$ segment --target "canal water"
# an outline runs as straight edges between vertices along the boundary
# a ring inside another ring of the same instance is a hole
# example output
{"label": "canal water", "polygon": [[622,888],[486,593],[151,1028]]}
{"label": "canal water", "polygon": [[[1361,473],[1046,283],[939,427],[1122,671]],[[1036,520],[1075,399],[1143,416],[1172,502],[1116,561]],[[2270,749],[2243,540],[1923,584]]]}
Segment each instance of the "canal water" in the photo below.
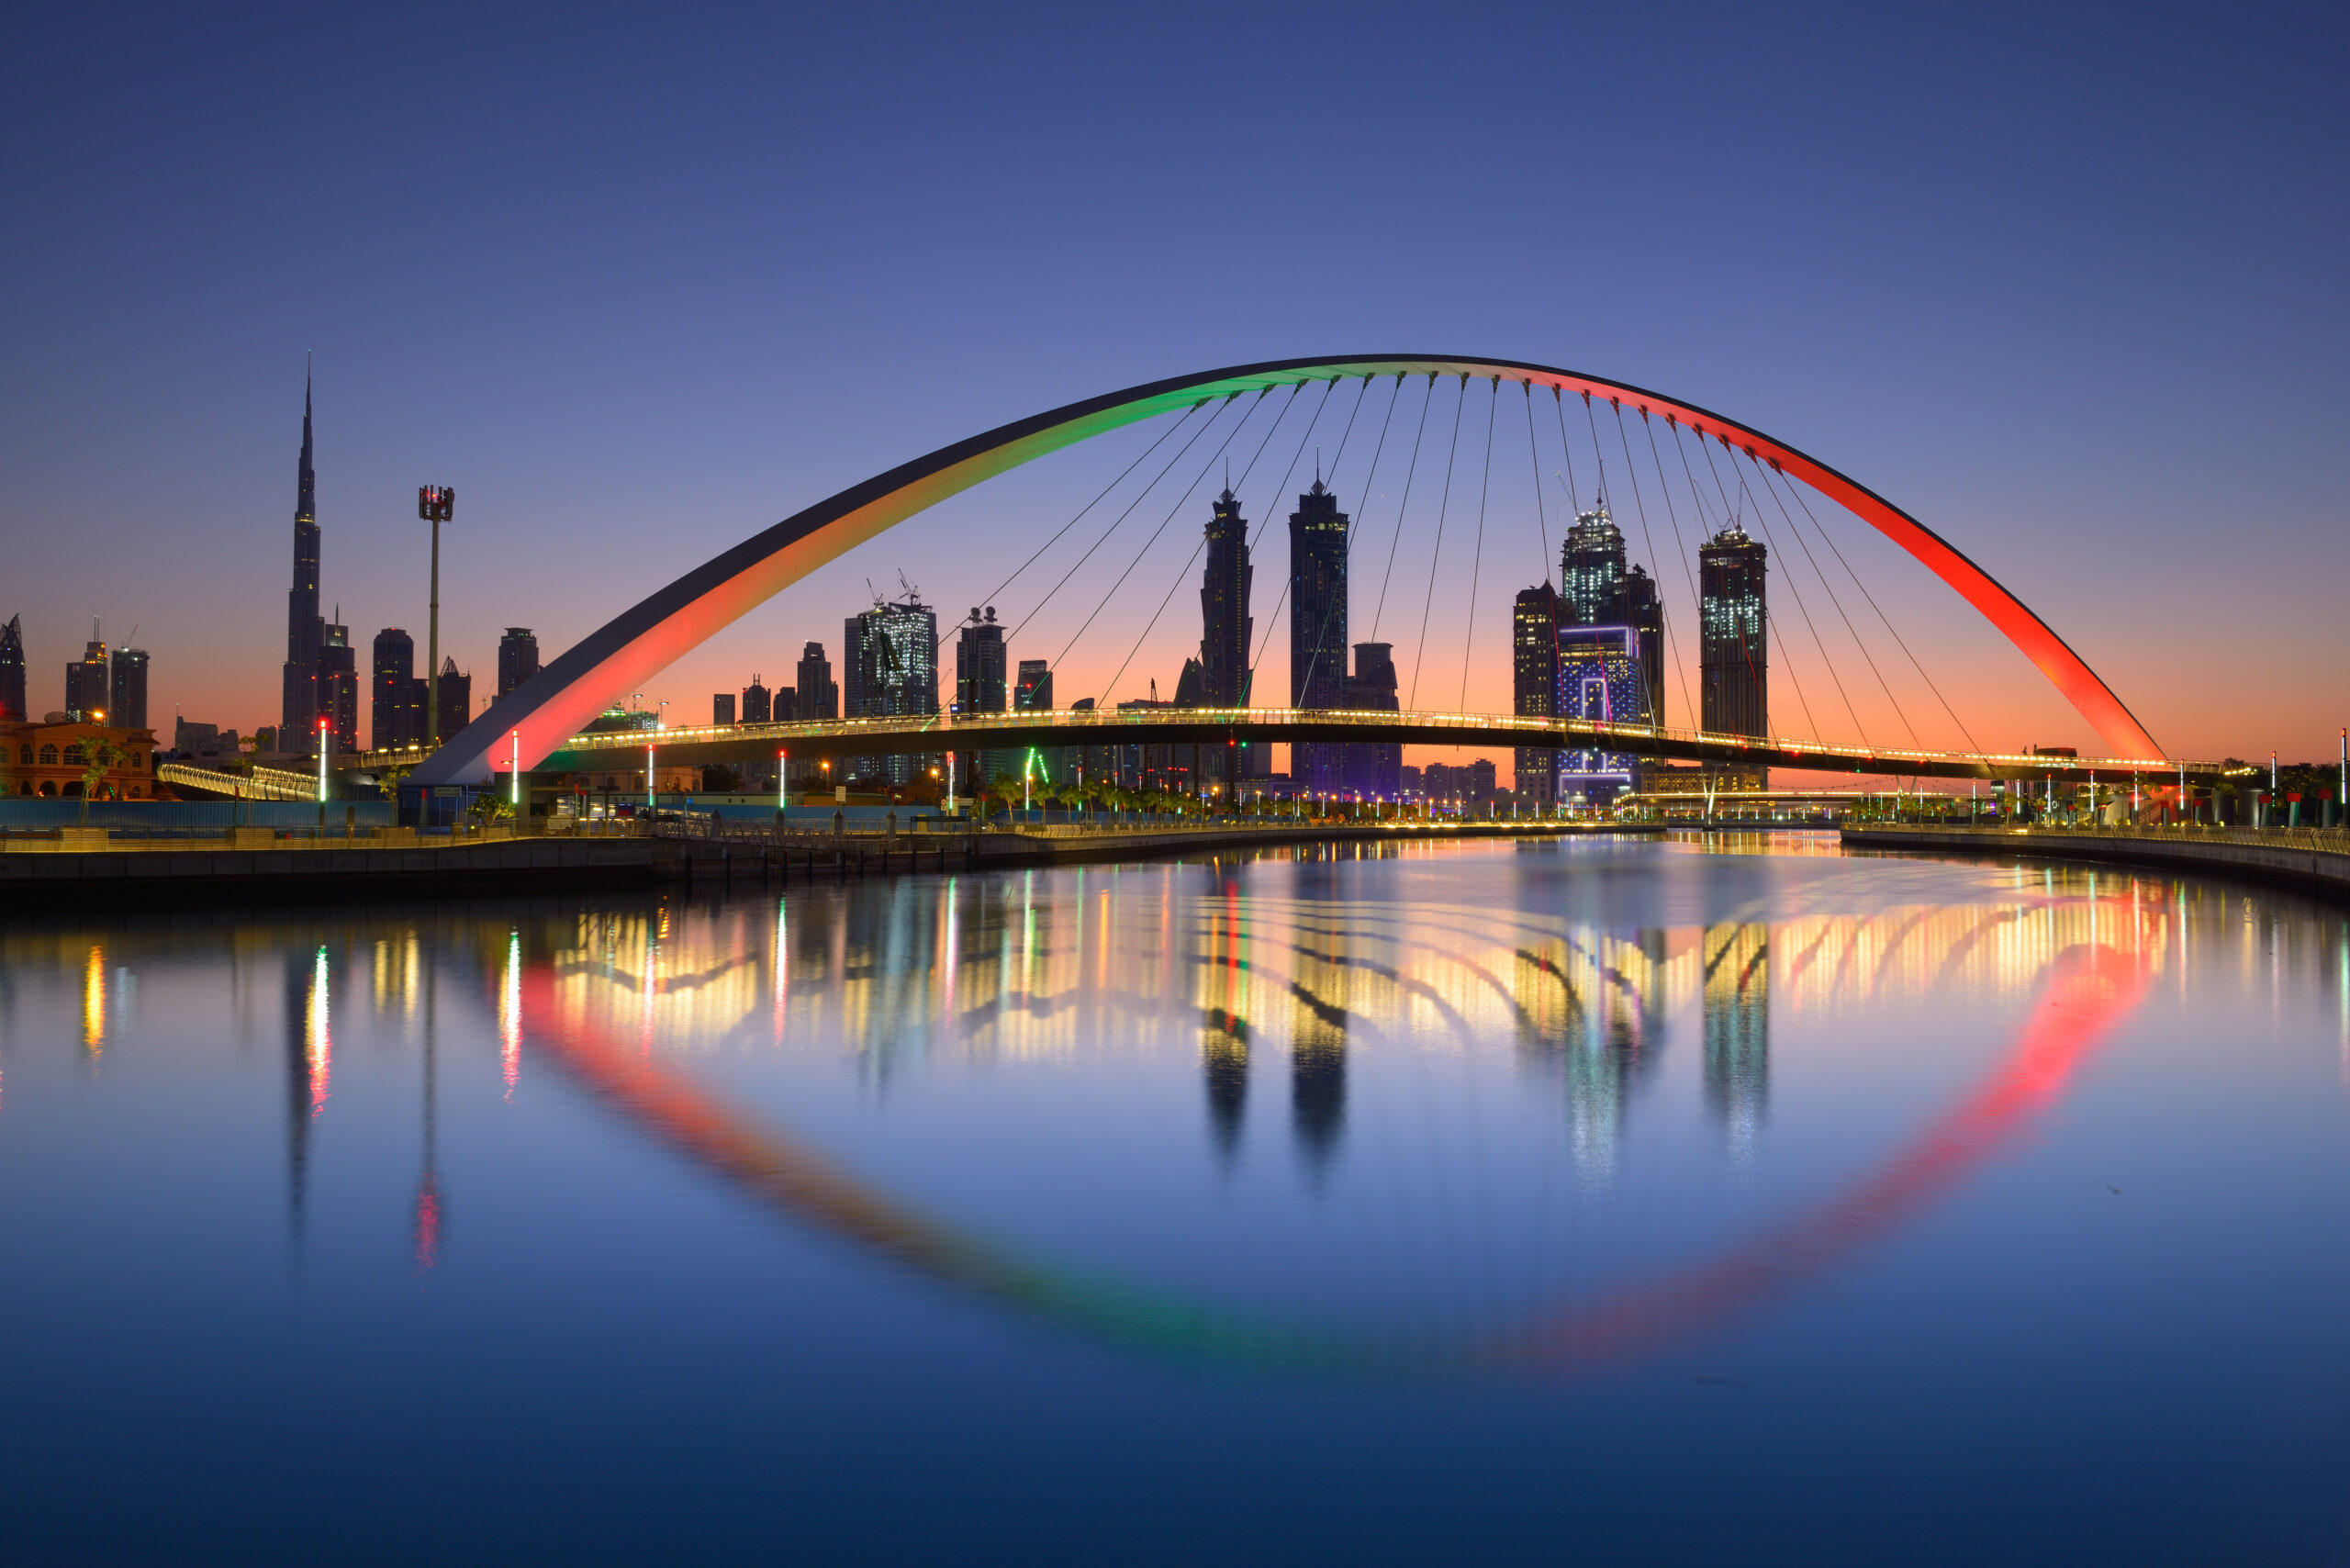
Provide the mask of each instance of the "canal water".
{"label": "canal water", "polygon": [[0,926],[0,1510],[8,1562],[837,1561],[1168,1562],[1504,1560],[2129,1562],[2350,1562],[2350,940],[2344,911],[2243,886],[2099,868],[1841,855],[1831,838],[1280,848],[1243,857],[696,892],[13,917]]}

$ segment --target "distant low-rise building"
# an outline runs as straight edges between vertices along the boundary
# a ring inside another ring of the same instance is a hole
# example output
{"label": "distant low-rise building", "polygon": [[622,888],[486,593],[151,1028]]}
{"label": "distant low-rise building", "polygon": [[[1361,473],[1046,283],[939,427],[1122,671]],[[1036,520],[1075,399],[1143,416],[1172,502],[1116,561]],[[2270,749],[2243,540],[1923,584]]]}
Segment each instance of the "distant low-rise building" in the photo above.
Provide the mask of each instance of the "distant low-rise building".
{"label": "distant low-rise building", "polygon": [[213,724],[188,721],[182,718],[175,721],[172,750],[182,756],[199,759],[233,758],[240,754],[240,737],[234,729],[223,730]]}
{"label": "distant low-rise building", "polygon": [[155,740],[151,729],[118,727],[71,719],[63,722],[0,721],[0,748],[5,748],[6,792],[15,797],[78,799],[83,795],[94,748],[101,743],[111,745],[119,755],[89,791],[93,800],[146,800],[154,798]]}

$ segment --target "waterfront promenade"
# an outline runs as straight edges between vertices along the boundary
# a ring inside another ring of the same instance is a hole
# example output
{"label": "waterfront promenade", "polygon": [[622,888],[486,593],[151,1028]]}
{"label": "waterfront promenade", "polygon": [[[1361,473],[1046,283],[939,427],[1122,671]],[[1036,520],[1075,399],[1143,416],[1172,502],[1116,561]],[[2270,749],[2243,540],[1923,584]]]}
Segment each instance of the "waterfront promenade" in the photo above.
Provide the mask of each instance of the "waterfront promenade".
{"label": "waterfront promenade", "polygon": [[0,888],[14,890],[20,908],[27,894],[106,901],[143,897],[338,896],[406,890],[514,892],[563,885],[660,883],[722,884],[795,878],[845,878],[1160,857],[1313,841],[1348,843],[1659,834],[1657,825],[1603,823],[1361,823],[1242,819],[1192,825],[1161,823],[1050,824],[1008,831],[911,832],[778,832],[754,823],[698,822],[649,824],[631,833],[517,836],[499,829],[439,838],[395,829],[353,836],[286,834],[247,829],[219,839],[106,839],[95,831],[0,840]]}
{"label": "waterfront promenade", "polygon": [[1870,824],[1844,826],[1840,836],[1847,847],[1898,851],[1919,850],[2114,862],[2226,875],[2319,890],[2350,898],[2350,831],[2336,829],[2258,829],[2188,826],[2009,827]]}

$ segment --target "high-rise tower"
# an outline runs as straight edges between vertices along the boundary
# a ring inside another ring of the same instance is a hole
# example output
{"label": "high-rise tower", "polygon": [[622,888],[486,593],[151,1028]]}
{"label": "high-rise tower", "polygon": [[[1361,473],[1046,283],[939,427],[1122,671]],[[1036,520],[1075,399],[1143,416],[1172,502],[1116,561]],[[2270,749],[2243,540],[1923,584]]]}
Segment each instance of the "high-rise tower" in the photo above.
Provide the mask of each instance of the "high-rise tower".
{"label": "high-rise tower", "polygon": [[1248,699],[1253,621],[1249,613],[1253,575],[1245,520],[1228,487],[1215,503],[1205,531],[1206,560],[1201,589],[1203,629],[1200,657],[1204,704],[1213,707],[1244,707]]}
{"label": "high-rise tower", "polygon": [[[1348,680],[1348,515],[1337,509],[1336,498],[1318,476],[1310,491],[1300,496],[1298,510],[1290,515],[1292,590],[1291,661],[1292,707],[1302,709],[1341,709],[1346,705]],[[1334,795],[1345,790],[1346,748],[1342,744],[1298,743],[1292,747],[1292,776],[1297,790]]]}
{"label": "high-rise tower", "polygon": [[[1247,522],[1228,485],[1215,503],[1205,531],[1206,561],[1202,580],[1203,634],[1200,646],[1200,707],[1245,708],[1250,697],[1253,620],[1249,613],[1253,579]],[[1260,743],[1227,749],[1225,756],[1207,761],[1205,771],[1219,778],[1227,761],[1244,777],[1260,777],[1268,770],[1261,764],[1269,753]]]}
{"label": "high-rise tower", "polygon": [[541,667],[539,648],[531,628],[509,627],[498,644],[498,696],[502,697],[536,675]]}
{"label": "high-rise tower", "polygon": [[340,622],[339,605],[334,622],[324,622],[316,678],[319,709],[312,731],[323,722],[333,752],[348,753],[358,749],[359,682],[354,650],[350,644],[347,626]]}
{"label": "high-rise tower", "polygon": [[1661,723],[1664,721],[1662,604],[1655,581],[1642,566],[1627,563],[1625,543],[1603,497],[1590,512],[1581,512],[1562,546],[1558,622],[1561,627],[1622,625],[1634,630],[1647,705],[1645,713],[1621,715],[1634,722]]}
{"label": "high-rise tower", "polygon": [[[1513,618],[1513,680],[1515,714],[1532,717],[1555,717],[1559,692],[1559,595],[1548,582],[1521,590],[1515,598]],[[1545,805],[1555,801],[1560,752],[1551,748],[1520,747],[1516,749],[1514,787],[1517,792]]]}
{"label": "high-rise tower", "polygon": [[143,648],[118,647],[110,655],[109,700],[107,705],[108,725],[118,728],[140,729],[149,727],[148,706],[150,655]]}
{"label": "high-rise tower", "polygon": [[66,666],[64,710],[75,720],[96,722],[107,712],[110,700],[108,648],[99,635],[99,622],[94,617],[91,639],[82,658]]}
{"label": "high-rise tower", "polygon": [[320,531],[316,520],[311,388],[306,374],[303,432],[297,468],[297,500],[295,519],[292,585],[288,597],[286,656],[283,670],[283,698],[278,745],[285,751],[307,748],[320,710],[318,689],[319,656],[325,641],[324,622],[319,612],[319,594]]}
{"label": "high-rise tower", "polygon": [[[953,708],[959,716],[1006,712],[1009,696],[1004,628],[997,622],[992,606],[973,608],[967,622],[959,630],[956,651],[956,674]],[[999,772],[1009,773],[1018,770],[1021,759],[1017,752],[997,749],[960,754],[957,765],[962,779],[974,790]]]}
{"label": "high-rise tower", "polygon": [[[843,694],[847,717],[934,715],[939,711],[935,612],[910,590],[898,601],[877,600],[870,610],[845,619]],[[943,766],[940,753],[862,759],[856,764],[864,777],[904,785],[921,778],[931,766]]]}
{"label": "high-rise tower", "polygon": [[1702,727],[1708,732],[1761,736],[1768,734],[1766,622],[1766,549],[1734,522],[1700,547]]}
{"label": "high-rise tower", "polygon": [[840,691],[821,642],[807,642],[796,667],[795,683],[796,700],[792,717],[800,720],[829,720],[840,717]]}
{"label": "high-rise tower", "polygon": [[371,745],[379,750],[421,743],[424,738],[425,682],[413,675],[414,642],[403,629],[389,627],[381,630],[373,640],[371,668]]}
{"label": "high-rise tower", "polygon": [[20,616],[12,615],[5,626],[0,626],[0,720],[28,718],[26,678]]}

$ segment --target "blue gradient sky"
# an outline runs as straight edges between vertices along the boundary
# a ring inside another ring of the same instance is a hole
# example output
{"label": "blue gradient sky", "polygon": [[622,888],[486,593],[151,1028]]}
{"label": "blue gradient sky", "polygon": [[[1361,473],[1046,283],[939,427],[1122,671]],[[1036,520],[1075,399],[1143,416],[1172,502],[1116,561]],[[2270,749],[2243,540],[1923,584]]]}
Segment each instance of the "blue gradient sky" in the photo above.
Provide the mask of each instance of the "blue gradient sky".
{"label": "blue gradient sky", "polygon": [[[1462,352],[1553,363],[1659,388],[1729,414],[1832,462],[1959,543],[2058,628],[2175,753],[2330,756],[2350,709],[2341,672],[2345,207],[2344,29],[2337,9],[2145,12],[1809,10],[1186,7],[1170,10],[405,11],[370,19],[324,6],[224,23],[172,9],[27,13],[7,26],[17,83],[0,108],[8,225],[0,241],[3,614],[25,614],[36,710],[54,704],[94,613],[154,653],[153,710],[246,727],[275,719],[304,351],[316,351],[324,591],[363,643],[385,623],[423,630],[426,559],[412,490],[439,477],[462,496],[443,591],[443,644],[487,686],[499,627],[534,625],[549,656],[667,577],[810,502],[905,458],[1036,409],[1169,374],[1287,354]],[[788,593],[654,683],[673,716],[706,717],[709,692],[778,671],[901,567],[949,614],[969,604],[1148,442],[1147,430],[1066,454],[889,534]],[[1932,578],[1848,526],[1839,537],[1983,744],[2096,743],[2042,679]],[[1471,706],[1507,706],[1502,612],[1537,565],[1522,438],[1497,445],[1466,689]],[[1204,490],[1107,613],[1059,672],[1063,701],[1106,680],[1196,541]],[[1428,683],[1460,688],[1468,576],[1447,563],[1429,618]],[[1187,586],[1113,697],[1170,682],[1198,629]],[[1056,654],[1109,576],[1042,616],[1013,656]],[[1832,739],[1850,735],[1805,635],[1792,662]],[[1397,575],[1422,588],[1433,517],[1416,498]],[[1959,740],[1927,697],[1887,674],[1923,739]],[[1261,617],[1286,570],[1277,526],[1258,560]],[[1854,680],[1858,722],[1897,736],[1897,719]],[[1013,620],[1042,588],[1025,580],[998,602]],[[1774,727],[1805,729],[1783,683]]]}

